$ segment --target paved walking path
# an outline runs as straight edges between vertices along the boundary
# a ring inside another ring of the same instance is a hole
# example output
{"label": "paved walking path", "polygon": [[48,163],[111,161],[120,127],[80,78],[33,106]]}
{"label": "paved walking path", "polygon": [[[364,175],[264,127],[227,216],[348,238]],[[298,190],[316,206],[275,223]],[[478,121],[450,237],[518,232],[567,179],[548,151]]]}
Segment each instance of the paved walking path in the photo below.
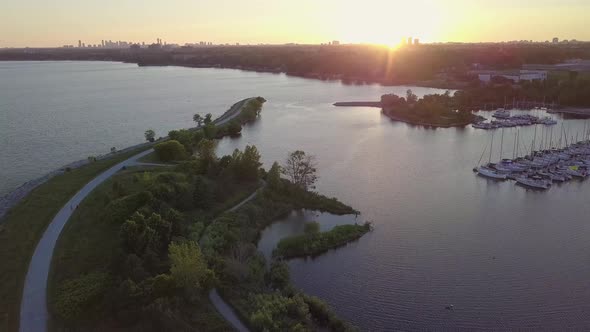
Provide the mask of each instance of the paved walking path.
{"label": "paved walking path", "polygon": [[56,243],[61,232],[66,223],[76,208],[88,194],[98,186],[124,167],[132,166],[136,163],[138,159],[152,152],[154,149],[149,149],[134,156],[116,165],[99,175],[88,183],[69,200],[56,215],[46,230],[37,246],[30,262],[24,285],[20,314],[20,331],[25,332],[40,332],[47,331],[47,326],[49,315],[47,307],[47,282],[53,253]]}
{"label": "paved walking path", "polygon": [[[143,163],[138,160],[153,152],[152,148],[134,156],[116,165],[99,175],[88,183],[69,200],[56,215],[51,222],[37,245],[30,262],[23,289],[20,314],[20,332],[43,332],[47,330],[49,315],[47,305],[47,284],[52,257],[56,243],[63,228],[77,206],[98,186],[124,167],[144,165],[165,166],[161,164]],[[230,121],[240,114],[240,110],[252,98],[247,98],[235,104],[219,118],[213,122],[217,125],[221,125]],[[232,209],[236,209],[255,197],[255,193]],[[228,319],[224,314],[221,310],[222,315]]]}
{"label": "paved walking path", "polygon": [[230,306],[221,298],[216,289],[212,289],[209,294],[209,298],[212,303],[217,310],[224,318],[227,321],[239,332],[249,332],[248,328],[243,324],[239,318],[235,313],[232,307]]}

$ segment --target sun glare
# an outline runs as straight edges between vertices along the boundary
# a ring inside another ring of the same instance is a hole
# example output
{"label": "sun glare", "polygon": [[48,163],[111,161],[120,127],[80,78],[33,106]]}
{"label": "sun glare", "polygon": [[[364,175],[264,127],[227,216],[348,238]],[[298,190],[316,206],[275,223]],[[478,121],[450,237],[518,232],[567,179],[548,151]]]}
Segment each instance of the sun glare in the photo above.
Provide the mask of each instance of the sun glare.
{"label": "sun glare", "polygon": [[425,1],[418,1],[417,3],[400,5],[399,1],[377,0],[367,0],[367,4],[361,7],[351,2],[345,1],[339,5],[332,8],[333,14],[329,20],[342,41],[349,43],[367,43],[388,46],[394,48],[399,47],[401,41],[411,37],[426,41],[436,40],[437,35],[440,30],[440,24],[444,11],[437,2]]}

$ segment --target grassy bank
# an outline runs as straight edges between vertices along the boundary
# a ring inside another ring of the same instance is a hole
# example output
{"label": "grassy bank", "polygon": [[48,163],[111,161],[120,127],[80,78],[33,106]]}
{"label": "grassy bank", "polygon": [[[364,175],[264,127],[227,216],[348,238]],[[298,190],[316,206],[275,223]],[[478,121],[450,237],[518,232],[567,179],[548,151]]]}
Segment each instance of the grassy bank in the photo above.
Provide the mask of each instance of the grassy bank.
{"label": "grassy bank", "polygon": [[337,248],[350,242],[358,239],[371,230],[371,225],[368,223],[360,225],[342,225],[334,227],[332,230],[325,232],[310,231],[303,235],[290,237],[283,239],[278,243],[277,247],[273,253],[273,256],[286,259],[300,257],[317,256],[329,250]]}
{"label": "grassy bank", "polygon": [[88,182],[102,172],[142,151],[136,150],[86,165],[57,176],[33,190],[30,194],[8,212],[1,226],[0,235],[0,285],[0,331],[16,331],[18,327],[20,305],[23,285],[29,262],[35,248],[44,231],[55,215],[72,196]]}

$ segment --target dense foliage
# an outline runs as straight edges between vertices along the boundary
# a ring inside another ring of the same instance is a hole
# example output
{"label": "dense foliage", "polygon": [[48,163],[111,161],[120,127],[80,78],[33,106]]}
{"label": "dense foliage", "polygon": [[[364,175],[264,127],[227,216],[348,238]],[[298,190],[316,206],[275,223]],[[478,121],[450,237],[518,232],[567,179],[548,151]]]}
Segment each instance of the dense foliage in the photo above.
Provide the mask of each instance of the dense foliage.
{"label": "dense foliage", "polygon": [[439,126],[463,126],[473,122],[477,118],[469,111],[456,108],[453,102],[454,97],[451,97],[449,92],[442,94],[425,95],[424,97],[419,99],[411,90],[408,90],[405,98],[392,94],[384,95],[380,98],[384,113],[396,120],[404,121],[415,124]]}
{"label": "dense foliage", "polygon": [[187,153],[185,148],[179,141],[175,140],[168,140],[170,141],[163,142],[155,145],[154,148],[156,154],[161,161],[168,161],[181,160],[186,159]]}
{"label": "dense foliage", "polygon": [[[225,329],[218,316],[212,317],[207,294],[212,287],[217,287],[222,295],[235,307],[242,318],[254,331],[306,331],[324,328],[340,331],[350,328],[336,317],[326,305],[297,291],[290,285],[288,265],[280,261],[273,261],[269,269],[263,255],[257,251],[255,244],[262,229],[279,217],[295,209],[306,208],[340,214],[357,213],[352,208],[332,198],[308,191],[303,187],[281,178],[281,167],[275,162],[268,173],[261,169],[260,154],[255,146],[248,146],[242,151],[236,149],[232,154],[219,158],[215,155],[215,144],[203,130],[181,130],[170,133],[174,140],[158,144],[158,150],[172,160],[178,160],[174,151],[189,151],[194,155],[172,167],[143,170],[126,170],[85,201],[81,210],[102,211],[84,215],[86,226],[79,229],[79,237],[67,235],[69,244],[82,249],[69,259],[81,261],[86,257],[95,257],[97,265],[91,259],[76,266],[69,265],[55,279],[50,298],[50,308],[60,327],[78,329],[99,325],[99,329],[131,329],[144,331],[189,330],[197,326],[207,330]],[[264,100],[254,99],[243,115],[249,118],[256,118]],[[255,198],[235,211],[227,211],[263,184]],[[96,238],[84,238],[93,234]],[[85,232],[90,226],[91,234]]]}
{"label": "dense foliage", "polygon": [[369,222],[361,225],[342,225],[334,227],[332,230],[325,232],[318,232],[317,227],[306,227],[306,233],[302,235],[285,238],[278,243],[277,247],[273,253],[275,256],[287,259],[290,258],[310,256],[316,256],[332,249],[339,247],[359,238],[372,229]]}

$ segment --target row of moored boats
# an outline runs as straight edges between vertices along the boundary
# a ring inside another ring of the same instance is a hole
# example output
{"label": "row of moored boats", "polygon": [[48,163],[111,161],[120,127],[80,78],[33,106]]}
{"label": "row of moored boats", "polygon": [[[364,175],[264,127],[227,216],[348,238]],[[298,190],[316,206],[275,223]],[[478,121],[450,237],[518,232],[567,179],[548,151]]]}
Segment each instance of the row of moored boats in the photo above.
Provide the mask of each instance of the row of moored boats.
{"label": "row of moored boats", "polygon": [[490,163],[473,169],[481,176],[497,180],[504,180],[509,179],[514,180],[518,183],[527,187],[546,190],[550,188],[553,182],[565,182],[576,178],[583,179],[587,178],[590,173],[590,140],[572,144],[565,148],[535,151],[530,155],[513,159],[503,159],[496,163]]}
{"label": "row of moored boats", "polygon": [[483,121],[476,123],[472,124],[472,128],[483,129],[493,129],[510,127],[525,126],[529,126],[538,124],[545,125],[553,125],[557,124],[557,121],[548,116],[544,117],[539,117],[529,114],[525,114],[511,115],[510,111],[501,109],[494,112],[492,116],[497,119],[489,122]]}

